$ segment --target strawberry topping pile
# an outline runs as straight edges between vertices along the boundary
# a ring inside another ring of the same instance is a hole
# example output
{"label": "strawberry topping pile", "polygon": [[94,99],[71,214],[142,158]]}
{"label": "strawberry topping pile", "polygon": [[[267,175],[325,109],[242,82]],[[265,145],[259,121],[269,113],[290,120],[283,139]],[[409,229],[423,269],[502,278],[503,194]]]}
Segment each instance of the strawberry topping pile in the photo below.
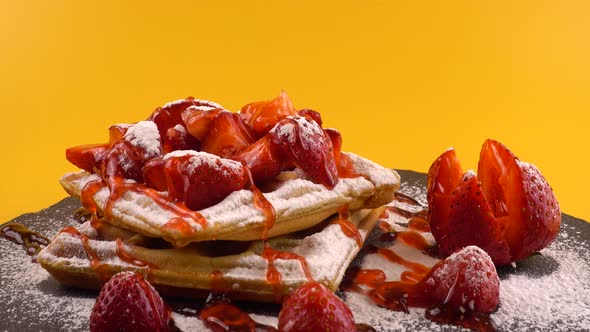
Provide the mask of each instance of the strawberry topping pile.
{"label": "strawberry topping pile", "polygon": [[130,272],[121,272],[110,279],[104,286],[100,293],[93,308],[90,319],[90,331],[94,332],[123,331],[168,331],[169,313],[163,301],[155,289],[145,280],[141,274]]}
{"label": "strawberry topping pile", "polygon": [[82,169],[99,175],[114,192],[120,184],[131,180],[160,191],[167,191],[174,200],[184,202],[187,207],[194,210],[205,208],[221,201],[232,192],[247,187],[251,181],[257,184],[273,180],[280,172],[298,167],[312,181],[331,189],[338,183],[340,177],[350,177],[355,176],[350,160],[340,152],[341,142],[340,134],[335,129],[323,129],[320,114],[310,109],[296,110],[286,94],[284,91],[274,100],[251,103],[243,107],[240,113],[229,112],[216,103],[195,99],[191,97],[164,105],[156,109],[147,120],[132,124],[120,124],[109,127],[109,143],[74,147],[66,150],[66,158],[72,163]]}
{"label": "strawberry topping pile", "polygon": [[558,203],[550,186],[535,166],[521,161],[501,143],[493,140],[487,140],[481,150],[477,176],[473,171],[463,172],[453,149],[445,151],[431,166],[428,175],[428,195],[430,227],[439,247],[441,255],[447,256],[456,250],[469,245],[475,245],[486,251],[497,265],[503,265],[524,259],[533,253],[544,248],[556,238],[561,222],[561,214]]}

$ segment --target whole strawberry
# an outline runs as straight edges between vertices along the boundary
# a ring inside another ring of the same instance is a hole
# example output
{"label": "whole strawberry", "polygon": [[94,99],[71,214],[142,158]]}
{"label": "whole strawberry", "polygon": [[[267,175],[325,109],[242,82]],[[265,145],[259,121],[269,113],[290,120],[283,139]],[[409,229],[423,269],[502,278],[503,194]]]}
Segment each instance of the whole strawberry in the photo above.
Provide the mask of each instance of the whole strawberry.
{"label": "whole strawberry", "polygon": [[423,282],[430,290],[430,296],[434,305],[443,304],[457,310],[484,313],[492,312],[497,308],[499,301],[499,279],[493,262],[488,254],[477,246],[469,246],[457,251],[434,266],[429,274]]}
{"label": "whole strawberry", "polygon": [[328,331],[332,332],[351,331],[356,331],[355,323],[353,318],[352,313],[345,303],[324,286],[316,282],[311,282],[302,286],[290,295],[283,303],[279,318],[278,328],[282,332],[303,332],[312,331],[317,332]]}
{"label": "whole strawberry", "polygon": [[90,320],[90,331],[168,331],[168,312],[163,301],[155,289],[145,280],[141,274],[130,272],[121,272],[111,278],[104,286],[100,293],[93,308]]}

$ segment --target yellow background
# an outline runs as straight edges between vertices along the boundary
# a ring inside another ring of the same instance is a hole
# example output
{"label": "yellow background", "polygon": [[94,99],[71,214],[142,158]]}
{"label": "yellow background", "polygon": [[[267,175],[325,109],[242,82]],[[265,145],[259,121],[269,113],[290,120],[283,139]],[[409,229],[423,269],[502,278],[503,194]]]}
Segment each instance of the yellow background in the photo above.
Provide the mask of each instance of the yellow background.
{"label": "yellow background", "polygon": [[142,120],[162,103],[191,95],[216,101],[235,111],[247,102],[273,98],[284,88],[298,108],[310,107],[322,112],[326,125],[337,128],[343,133],[345,150],[357,152],[388,167],[426,171],[433,160],[449,146],[455,146],[465,168],[476,168],[479,149],[486,137],[496,138],[511,148],[521,159],[537,164],[554,188],[564,212],[590,220],[588,161],[590,88],[590,3],[586,1],[266,1],[173,1],[146,3],[142,1],[22,1],[3,1],[0,5],[0,92],[2,161],[0,165],[0,222],[48,206],[66,196],[57,181],[64,172],[76,169],[65,161],[64,151],[69,146],[106,141],[109,124]]}

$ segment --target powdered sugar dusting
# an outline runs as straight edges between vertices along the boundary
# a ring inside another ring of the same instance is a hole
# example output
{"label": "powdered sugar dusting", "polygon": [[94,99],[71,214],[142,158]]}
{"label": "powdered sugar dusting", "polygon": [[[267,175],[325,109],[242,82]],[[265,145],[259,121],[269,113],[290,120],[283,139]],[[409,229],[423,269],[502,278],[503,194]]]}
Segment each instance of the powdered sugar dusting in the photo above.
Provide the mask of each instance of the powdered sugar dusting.
{"label": "powdered sugar dusting", "polygon": [[186,99],[179,99],[177,100],[171,101],[166,103],[161,107],[164,108],[168,108],[172,107],[176,105],[178,105],[186,101]]}
{"label": "powdered sugar dusting", "polygon": [[324,135],[322,128],[314,121],[310,121],[306,118],[301,116],[288,116],[287,119],[295,120],[293,122],[289,121],[285,122],[279,122],[270,132],[280,139],[292,144],[298,141],[304,150],[311,150],[316,149],[317,141],[315,137]]}
{"label": "powdered sugar dusting", "polygon": [[188,133],[186,129],[183,125],[179,124],[178,124],[173,127],[174,129],[175,130],[180,133],[184,134]]}
{"label": "powdered sugar dusting", "polygon": [[289,122],[274,127],[271,131],[271,132],[282,140],[289,142],[290,144],[294,144],[295,142],[295,133],[294,135],[295,128],[294,124],[293,124]]}
{"label": "powdered sugar dusting", "polygon": [[[481,270],[473,266],[472,262],[477,262],[482,261],[491,262],[491,259],[488,254],[477,246],[468,246],[459,251],[455,252],[445,259],[445,263],[438,269],[436,275],[444,282],[453,283],[455,277],[459,272],[459,268],[466,267],[464,271],[466,280],[473,284],[476,289],[480,287],[476,285],[486,282],[488,278],[485,270]],[[493,267],[493,262],[489,264]]]}
{"label": "powdered sugar dusting", "polygon": [[194,316],[194,313],[190,312],[188,314],[190,315],[184,315],[183,313],[179,313],[173,312],[171,316],[177,328],[182,331],[187,332],[193,332],[210,331],[203,323],[199,318]]}
{"label": "powdered sugar dusting", "polygon": [[218,105],[220,107],[207,106],[203,106],[193,105],[189,107],[188,106],[187,110],[199,111],[206,112],[216,109],[222,109],[222,107]]}
{"label": "powdered sugar dusting", "polygon": [[535,278],[523,275],[510,275],[506,280],[502,280],[500,285],[501,303],[499,310],[493,316],[496,322],[506,329],[516,331],[524,329],[530,322],[534,322],[539,331],[590,331],[590,264],[590,255],[589,251],[581,252],[573,249],[582,245],[577,241],[566,237],[562,233],[558,241],[542,251],[542,255],[549,261],[557,262],[558,266],[553,273]]}
{"label": "powdered sugar dusting", "polygon": [[216,155],[200,151],[188,150],[177,150],[169,153],[164,156],[164,159],[168,159],[178,157],[191,156],[187,165],[187,170],[192,173],[195,169],[204,164],[213,169],[222,172],[227,173],[228,171],[234,174],[238,174],[242,172],[243,166],[241,163],[230,159],[222,158]]}
{"label": "powdered sugar dusting", "polygon": [[[57,282],[38,264],[32,263],[30,257],[13,244],[0,238],[0,251],[2,255],[0,266],[0,295],[2,311],[2,321],[10,325],[0,324],[0,326],[11,326],[11,331],[37,331],[40,324],[49,330],[48,326],[62,326],[61,330],[87,330],[90,314],[95,301],[94,293],[76,290],[70,290],[56,286]],[[59,224],[57,220],[42,220],[45,222]],[[50,290],[57,287],[57,291]]]}
{"label": "powdered sugar dusting", "polygon": [[147,160],[160,156],[162,154],[162,150],[158,128],[153,121],[141,121],[130,127],[123,138],[132,145],[139,148],[144,153],[143,158]]}

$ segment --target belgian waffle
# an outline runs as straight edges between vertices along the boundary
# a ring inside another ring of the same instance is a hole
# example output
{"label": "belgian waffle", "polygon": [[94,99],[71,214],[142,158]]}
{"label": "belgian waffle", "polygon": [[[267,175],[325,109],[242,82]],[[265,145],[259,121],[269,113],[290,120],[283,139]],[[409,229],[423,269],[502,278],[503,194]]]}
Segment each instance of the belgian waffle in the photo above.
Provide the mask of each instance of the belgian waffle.
{"label": "belgian waffle", "polygon": [[[212,289],[222,291],[232,298],[259,301],[279,301],[281,297],[309,280],[300,261],[296,259],[275,259],[273,265],[283,278],[278,285],[269,284],[267,277],[269,262],[260,255],[266,243],[262,241],[241,242],[229,241],[209,241],[192,243],[182,248],[174,248],[167,242],[142,235],[105,223],[96,229],[87,222],[73,231],[61,231],[51,243],[38,254],[37,261],[57,279],[64,284],[82,288],[99,289],[106,279],[118,272],[125,270],[131,270],[143,272],[163,294],[202,297],[209,293]],[[348,219],[359,231],[361,243],[346,234],[339,224],[334,223],[339,217],[328,219],[303,232],[288,234],[268,240],[268,244],[276,250],[295,254],[303,258],[313,279],[323,284],[333,291],[337,289],[346,269],[375,225],[384,208],[358,210],[351,213]],[[89,258],[89,250],[93,253],[94,261]]]}
{"label": "belgian waffle", "polygon": [[[360,176],[352,178],[342,178],[333,190],[307,180],[304,175],[297,171],[282,172],[274,182],[266,185],[263,189],[264,195],[276,211],[276,221],[268,233],[269,237],[287,234],[311,227],[337,212],[344,206],[348,206],[351,211],[364,208],[376,208],[390,202],[394,196],[394,192],[399,186],[399,176],[395,171],[387,169],[359,156],[349,153],[355,170]],[[192,242],[214,240],[227,240],[248,241],[262,239],[265,217],[262,211],[254,205],[252,190],[240,190],[232,193],[220,203],[197,212],[204,217],[206,224],[202,225],[189,218],[173,213],[157,204],[147,195],[131,191],[124,193],[112,206],[112,217],[107,221],[112,224],[146,236],[162,238],[171,243],[177,248]],[[73,196],[79,197],[85,185],[100,178],[85,171],[66,174],[60,181],[65,190]],[[188,232],[164,226],[170,219],[181,218],[193,229]],[[109,189],[105,187],[95,194],[93,198],[99,209],[103,209],[110,194]]]}

